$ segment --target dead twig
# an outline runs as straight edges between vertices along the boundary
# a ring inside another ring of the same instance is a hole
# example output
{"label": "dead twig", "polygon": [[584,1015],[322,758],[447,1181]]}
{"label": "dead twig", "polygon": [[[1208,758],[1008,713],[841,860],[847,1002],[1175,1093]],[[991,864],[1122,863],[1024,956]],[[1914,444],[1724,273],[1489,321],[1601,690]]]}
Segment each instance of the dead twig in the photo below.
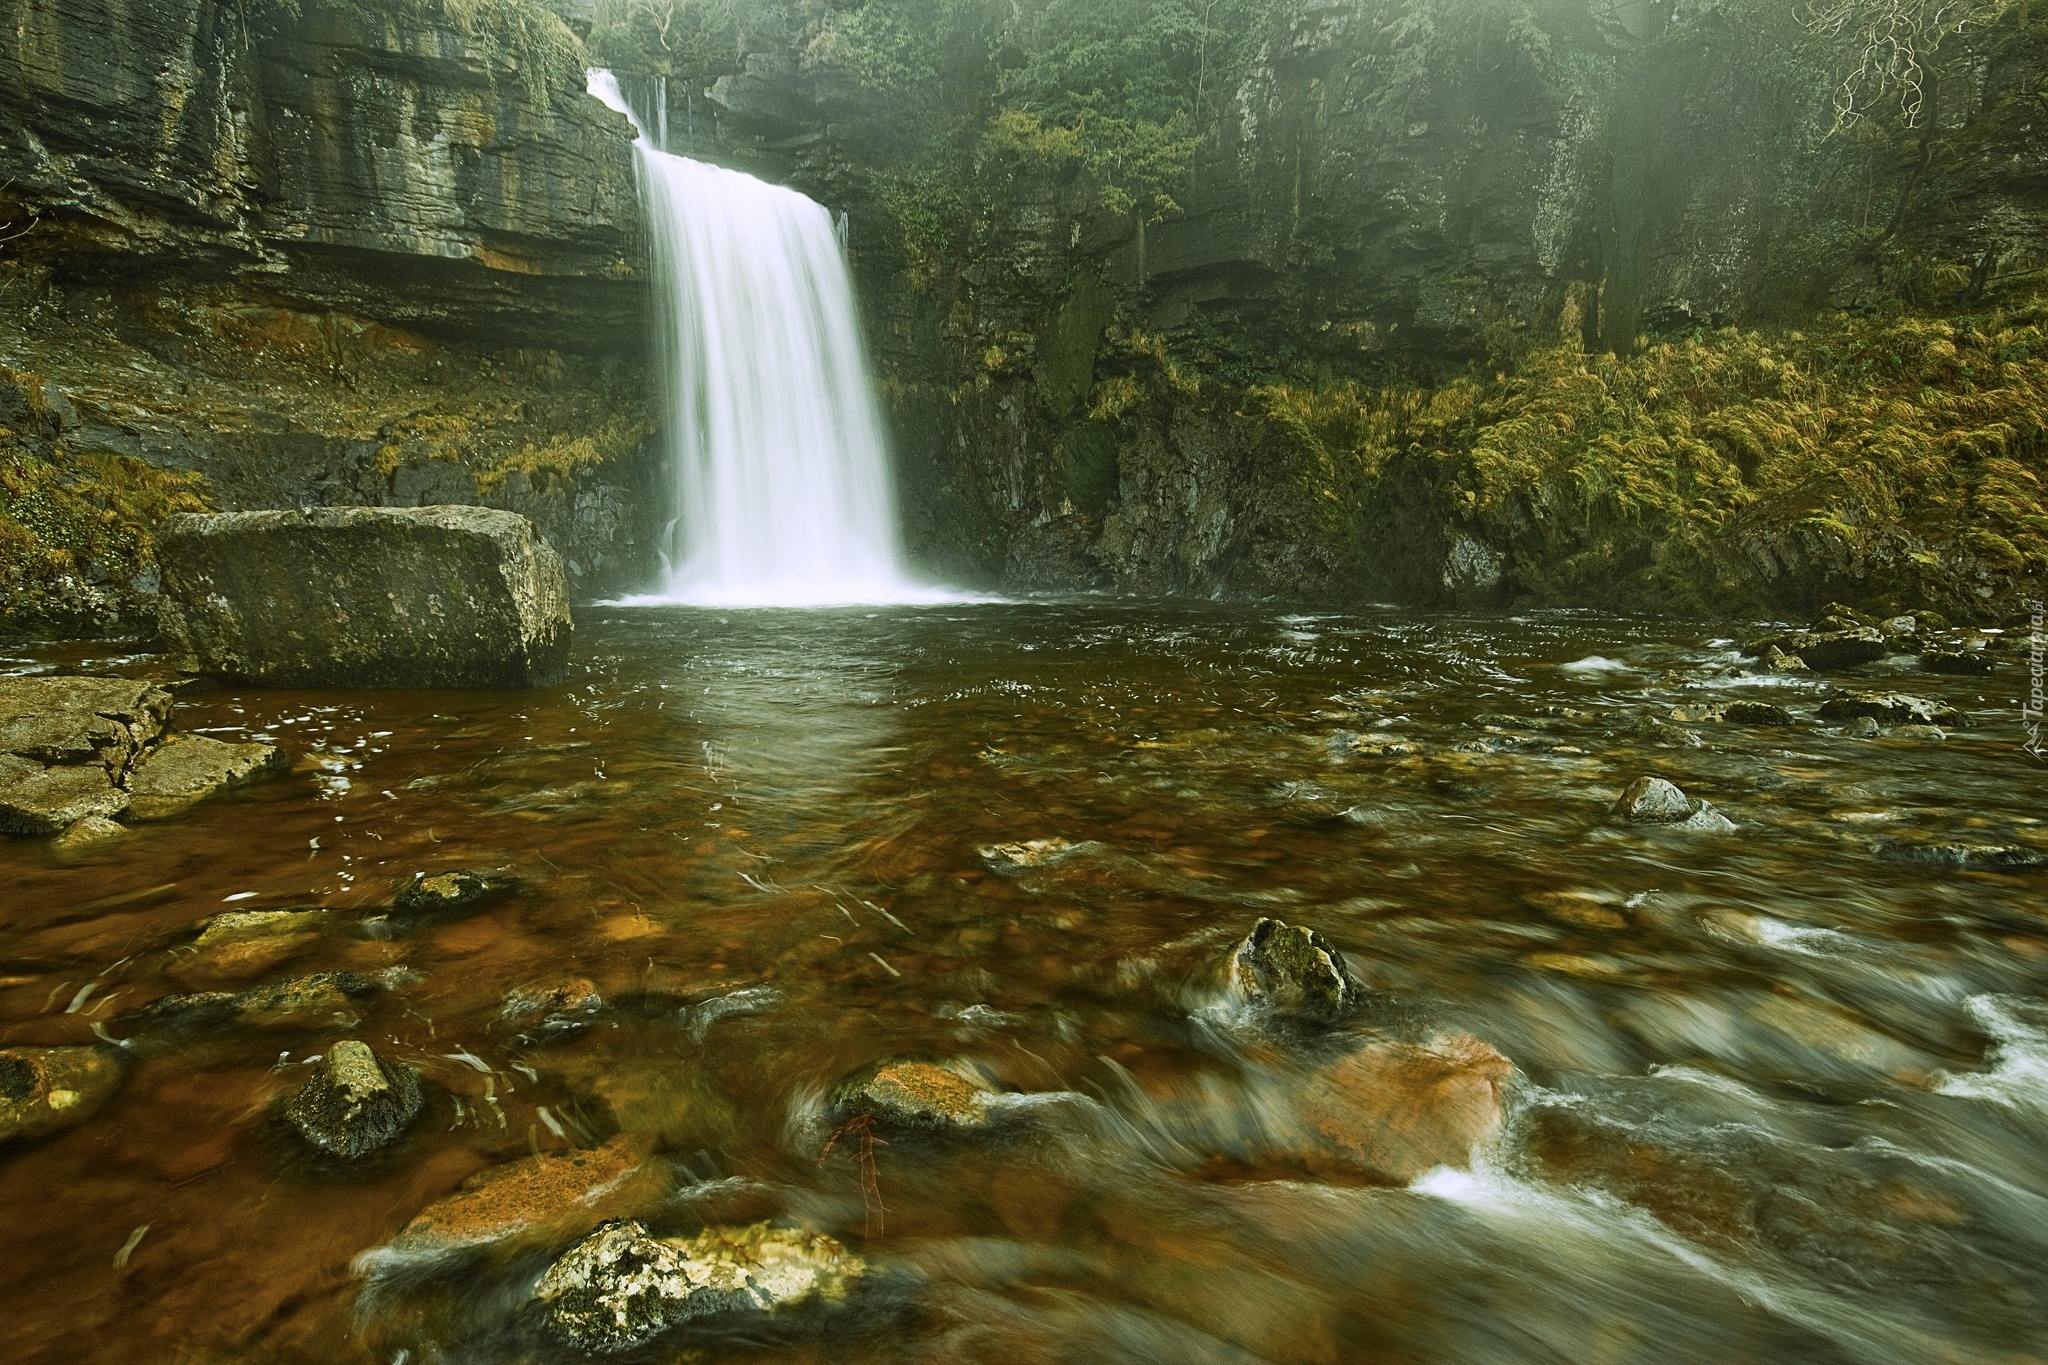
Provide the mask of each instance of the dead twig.
{"label": "dead twig", "polygon": [[886,1141],[875,1136],[873,1116],[857,1113],[830,1134],[818,1161],[821,1169],[841,1138],[849,1135],[858,1137],[858,1147],[854,1154],[864,1206],[864,1232],[867,1240],[876,1240],[885,1235],[886,1210],[880,1194],[878,1172],[874,1151],[876,1145],[888,1145]]}

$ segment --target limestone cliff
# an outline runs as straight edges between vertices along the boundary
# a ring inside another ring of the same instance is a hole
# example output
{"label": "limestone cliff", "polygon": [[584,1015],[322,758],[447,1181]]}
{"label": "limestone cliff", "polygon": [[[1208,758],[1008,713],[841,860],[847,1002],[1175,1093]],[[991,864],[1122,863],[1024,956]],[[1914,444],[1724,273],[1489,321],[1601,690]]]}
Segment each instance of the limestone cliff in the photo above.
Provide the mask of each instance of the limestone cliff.
{"label": "limestone cliff", "polygon": [[[585,95],[576,39],[544,12],[509,7],[258,0],[0,0],[0,328],[0,362],[59,404],[60,453],[79,479],[104,481],[110,461],[203,475],[203,497],[222,510],[343,503],[488,502],[531,514],[572,565],[583,593],[613,589],[646,573],[649,539],[638,515],[647,435],[643,253],[627,123]],[[131,574],[61,537],[39,580],[56,618],[119,615]]]}

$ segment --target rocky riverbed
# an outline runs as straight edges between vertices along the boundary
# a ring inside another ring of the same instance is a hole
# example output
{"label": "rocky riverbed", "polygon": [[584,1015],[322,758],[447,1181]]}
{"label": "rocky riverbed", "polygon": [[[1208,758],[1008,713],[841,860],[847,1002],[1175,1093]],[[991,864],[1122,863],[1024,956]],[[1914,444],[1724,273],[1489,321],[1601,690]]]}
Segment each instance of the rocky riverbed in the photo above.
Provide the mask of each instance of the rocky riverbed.
{"label": "rocky riverbed", "polygon": [[[581,617],[567,687],[523,692],[132,691],[106,741],[166,723],[195,743],[273,746],[290,770],[84,849],[16,836],[0,852],[0,1190],[15,1209],[0,1244],[22,1271],[1,1294],[19,1360],[637,1360],[1990,1360],[2048,1351],[2048,1090],[2048,828],[2039,763],[2021,748],[2027,641],[1929,619],[1829,619],[1721,630],[1571,613],[1483,617],[1044,602],[812,613],[594,609]],[[163,661],[26,650],[8,668],[141,675]],[[46,672],[0,688],[81,686]]]}

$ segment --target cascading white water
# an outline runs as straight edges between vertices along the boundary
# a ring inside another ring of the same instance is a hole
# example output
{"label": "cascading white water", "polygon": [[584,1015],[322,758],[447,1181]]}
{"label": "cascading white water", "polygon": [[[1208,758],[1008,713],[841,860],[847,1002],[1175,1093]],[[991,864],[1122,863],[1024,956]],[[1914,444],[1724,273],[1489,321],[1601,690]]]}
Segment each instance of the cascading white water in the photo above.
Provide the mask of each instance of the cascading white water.
{"label": "cascading white water", "polygon": [[849,273],[830,212],[801,194],[734,171],[669,154],[655,146],[610,72],[592,71],[589,92],[634,121],[640,191],[653,236],[658,314],[657,360],[663,370],[681,536],[660,593],[633,601],[792,606],[943,600],[950,596],[909,582],[901,567],[886,442],[869,380]]}

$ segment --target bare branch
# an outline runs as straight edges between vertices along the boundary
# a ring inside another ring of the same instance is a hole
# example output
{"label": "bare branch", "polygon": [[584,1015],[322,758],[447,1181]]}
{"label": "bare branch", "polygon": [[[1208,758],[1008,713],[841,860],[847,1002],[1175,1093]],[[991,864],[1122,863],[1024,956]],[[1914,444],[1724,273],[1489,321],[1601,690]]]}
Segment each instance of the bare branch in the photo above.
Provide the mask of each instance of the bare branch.
{"label": "bare branch", "polygon": [[1806,7],[1800,21],[1813,37],[1846,45],[1846,71],[1833,94],[1834,123],[1830,133],[1845,130],[1873,114],[1888,100],[1896,100],[1896,120],[1902,128],[1917,129],[1926,113],[1929,66],[1944,41],[1971,26],[1992,23],[2010,8],[2014,0],[1818,0]]}

